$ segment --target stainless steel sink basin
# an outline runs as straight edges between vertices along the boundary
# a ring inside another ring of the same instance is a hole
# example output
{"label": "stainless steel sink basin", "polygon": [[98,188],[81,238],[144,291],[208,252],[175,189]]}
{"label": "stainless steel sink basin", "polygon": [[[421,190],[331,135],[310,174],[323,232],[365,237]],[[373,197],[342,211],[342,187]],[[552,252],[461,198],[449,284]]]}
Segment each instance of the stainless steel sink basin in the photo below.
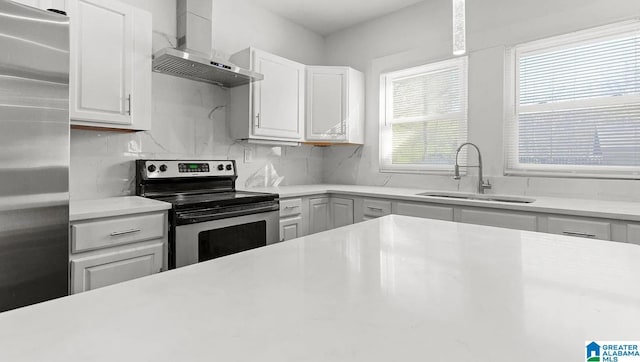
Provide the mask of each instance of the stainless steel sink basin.
{"label": "stainless steel sink basin", "polygon": [[532,198],[521,197],[517,196],[500,195],[480,194],[464,193],[454,192],[423,192],[416,195],[422,196],[439,197],[461,199],[473,200],[486,201],[501,202],[516,203],[531,203],[536,200]]}

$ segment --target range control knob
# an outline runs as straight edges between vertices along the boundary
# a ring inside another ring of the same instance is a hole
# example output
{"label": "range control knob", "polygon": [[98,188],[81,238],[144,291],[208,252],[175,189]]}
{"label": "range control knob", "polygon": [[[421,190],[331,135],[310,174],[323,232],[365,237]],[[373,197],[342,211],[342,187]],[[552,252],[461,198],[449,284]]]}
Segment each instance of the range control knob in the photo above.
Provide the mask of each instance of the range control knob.
{"label": "range control knob", "polygon": [[231,164],[227,164],[226,166],[226,170],[230,170],[228,171],[232,170],[232,165]]}
{"label": "range control knob", "polygon": [[159,169],[162,172],[166,172],[168,168],[166,164],[164,164],[160,166]]}
{"label": "range control knob", "polygon": [[219,171],[223,171],[224,170],[224,166],[223,164],[219,164],[217,167],[217,168]]}
{"label": "range control knob", "polygon": [[147,169],[150,172],[155,172],[156,170],[156,166],[152,164],[153,165],[149,165]]}

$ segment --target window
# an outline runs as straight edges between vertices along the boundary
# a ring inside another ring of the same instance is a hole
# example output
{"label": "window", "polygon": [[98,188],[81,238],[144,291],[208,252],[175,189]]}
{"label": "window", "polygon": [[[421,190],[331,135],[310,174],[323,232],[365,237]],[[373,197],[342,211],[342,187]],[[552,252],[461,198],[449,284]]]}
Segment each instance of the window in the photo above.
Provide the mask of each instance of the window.
{"label": "window", "polygon": [[[381,77],[381,104],[380,167],[381,171],[422,172],[452,172],[455,161],[455,152],[459,144],[466,142],[467,128],[467,57],[459,57],[454,59],[384,74]],[[466,161],[465,155],[461,152],[460,159]]]}
{"label": "window", "polygon": [[595,177],[639,178],[640,173],[640,23],[635,21],[590,30],[516,46],[511,52],[511,89],[507,91],[506,146],[506,174],[530,174]]}

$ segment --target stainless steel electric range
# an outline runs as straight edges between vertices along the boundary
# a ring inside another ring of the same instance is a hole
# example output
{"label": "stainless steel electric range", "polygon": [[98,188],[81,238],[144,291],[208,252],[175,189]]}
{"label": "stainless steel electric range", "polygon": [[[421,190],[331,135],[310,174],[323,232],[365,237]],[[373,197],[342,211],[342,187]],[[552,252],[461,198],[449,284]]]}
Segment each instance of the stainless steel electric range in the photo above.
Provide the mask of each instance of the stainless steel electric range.
{"label": "stainless steel electric range", "polygon": [[236,191],[235,184],[237,173],[235,161],[231,160],[216,161],[212,160],[136,160],[136,195],[171,203],[173,207],[169,214],[170,223],[168,256],[170,269],[192,264],[275,243],[279,240],[279,194]]}

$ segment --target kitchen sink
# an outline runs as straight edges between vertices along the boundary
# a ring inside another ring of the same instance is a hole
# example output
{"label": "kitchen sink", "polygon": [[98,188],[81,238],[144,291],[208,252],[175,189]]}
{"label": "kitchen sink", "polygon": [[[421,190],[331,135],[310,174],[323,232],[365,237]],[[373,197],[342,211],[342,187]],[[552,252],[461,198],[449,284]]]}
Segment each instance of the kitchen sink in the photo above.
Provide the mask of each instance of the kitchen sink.
{"label": "kitchen sink", "polygon": [[500,195],[480,194],[466,193],[454,192],[423,192],[416,195],[422,196],[439,197],[461,199],[473,200],[486,201],[501,202],[514,203],[531,203],[536,200],[532,198],[521,197],[517,196]]}

